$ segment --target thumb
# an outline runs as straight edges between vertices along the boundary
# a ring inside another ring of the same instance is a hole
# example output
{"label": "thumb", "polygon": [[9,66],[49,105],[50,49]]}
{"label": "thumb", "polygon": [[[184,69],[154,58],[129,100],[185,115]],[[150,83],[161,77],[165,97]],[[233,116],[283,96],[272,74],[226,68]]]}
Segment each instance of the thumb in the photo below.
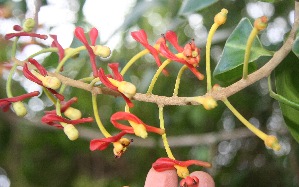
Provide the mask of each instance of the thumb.
{"label": "thumb", "polygon": [[189,175],[192,176],[196,176],[199,180],[198,187],[215,187],[215,183],[213,179],[208,173],[201,171],[197,171],[193,172]]}
{"label": "thumb", "polygon": [[178,179],[177,175],[176,170],[168,170],[161,172],[157,172],[155,169],[151,168],[147,175],[144,187],[177,187],[178,183]]}

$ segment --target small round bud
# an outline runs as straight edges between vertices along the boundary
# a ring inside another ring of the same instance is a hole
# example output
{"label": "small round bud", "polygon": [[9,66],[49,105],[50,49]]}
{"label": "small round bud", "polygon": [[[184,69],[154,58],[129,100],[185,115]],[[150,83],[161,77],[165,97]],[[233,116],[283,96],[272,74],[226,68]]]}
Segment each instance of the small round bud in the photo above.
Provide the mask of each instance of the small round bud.
{"label": "small round bud", "polygon": [[211,96],[207,96],[204,100],[203,103],[202,103],[205,109],[208,110],[214,109],[217,105],[217,104],[216,100],[212,97]]}
{"label": "small round bud", "polygon": [[119,141],[121,145],[125,146],[125,147],[129,146],[132,141],[126,138],[121,138]]}
{"label": "small round bud", "polygon": [[74,141],[75,140],[79,137],[79,133],[77,129],[71,124],[66,124],[64,127],[64,132],[70,140]]}
{"label": "small round bud", "polygon": [[19,102],[12,103],[13,110],[15,111],[16,115],[20,117],[24,117],[27,113],[27,110],[24,105],[21,101],[17,101]]}
{"label": "small round bud", "polygon": [[132,83],[124,81],[123,81],[119,83],[118,87],[118,91],[119,91],[124,94],[124,95],[130,99],[136,94],[136,89],[135,85],[132,84]]}
{"label": "small round bud", "polygon": [[27,18],[23,24],[23,30],[26,32],[31,32],[35,26],[35,20],[31,18]]}
{"label": "small round bud", "polygon": [[281,149],[281,145],[279,144],[278,139],[274,136],[273,135],[269,135],[264,141],[265,145],[270,148],[276,151],[279,151]]}
{"label": "small round bud", "polygon": [[262,16],[262,17],[256,19],[254,23],[254,27],[260,31],[264,30],[267,26],[268,22],[268,18],[266,16]]}
{"label": "small round bud", "polygon": [[58,89],[61,85],[61,81],[57,78],[56,77],[46,76],[42,81],[43,85],[48,88],[54,89]]}
{"label": "small round bud", "polygon": [[65,116],[72,120],[76,120],[81,118],[82,116],[82,115],[81,111],[75,108],[71,107],[69,107],[69,109],[68,107],[64,113]]}
{"label": "small round bud", "polygon": [[109,47],[100,45],[96,45],[98,46],[94,46],[93,51],[95,54],[95,55],[105,58],[109,57],[111,53],[111,51]]}
{"label": "small round bud", "polygon": [[222,9],[220,13],[219,11],[219,13],[215,15],[214,19],[214,23],[218,23],[216,24],[221,25],[225,23],[226,22],[228,10],[226,9]]}

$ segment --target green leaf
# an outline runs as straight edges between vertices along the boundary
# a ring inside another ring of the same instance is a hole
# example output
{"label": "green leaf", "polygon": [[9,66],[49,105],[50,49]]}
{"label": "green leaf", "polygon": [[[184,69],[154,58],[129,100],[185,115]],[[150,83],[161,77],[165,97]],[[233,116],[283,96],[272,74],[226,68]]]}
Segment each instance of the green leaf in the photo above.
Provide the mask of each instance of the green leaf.
{"label": "green leaf", "polygon": [[[241,78],[242,77],[243,63],[247,40],[253,28],[253,27],[248,18],[243,18],[239,23],[227,40],[220,60],[217,65],[213,73],[214,77],[219,80],[229,84]],[[256,70],[257,63],[251,63],[258,60],[264,61],[269,59],[260,57],[268,57],[273,55],[273,53],[263,48],[263,47],[258,37],[257,36],[252,45],[251,52],[249,60],[249,73]]]}
{"label": "green leaf", "polygon": [[[275,70],[275,78],[276,92],[290,101],[297,103],[299,103],[299,65],[298,58],[293,54],[295,53],[290,53],[283,61]],[[297,142],[299,143],[299,111],[294,108],[290,106],[280,102],[280,106],[284,119],[285,122],[290,132]]]}
{"label": "green leaf", "polygon": [[292,51],[297,55],[295,56],[299,57],[299,32],[297,32],[297,33],[293,46]]}
{"label": "green leaf", "polygon": [[180,6],[179,15],[186,15],[203,9],[217,2],[219,0],[184,0],[181,7]]}

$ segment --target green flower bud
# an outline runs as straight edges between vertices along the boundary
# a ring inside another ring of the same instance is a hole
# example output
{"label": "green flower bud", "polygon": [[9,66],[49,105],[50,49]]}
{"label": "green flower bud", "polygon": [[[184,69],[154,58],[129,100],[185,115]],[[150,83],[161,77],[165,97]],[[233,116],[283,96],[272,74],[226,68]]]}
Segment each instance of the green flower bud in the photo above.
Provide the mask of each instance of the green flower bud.
{"label": "green flower bud", "polygon": [[17,101],[19,102],[12,103],[13,108],[17,116],[23,117],[27,114],[27,110],[24,105],[21,101]]}
{"label": "green flower bud", "polygon": [[23,30],[26,32],[31,32],[35,26],[35,20],[31,18],[27,18],[23,24]]}

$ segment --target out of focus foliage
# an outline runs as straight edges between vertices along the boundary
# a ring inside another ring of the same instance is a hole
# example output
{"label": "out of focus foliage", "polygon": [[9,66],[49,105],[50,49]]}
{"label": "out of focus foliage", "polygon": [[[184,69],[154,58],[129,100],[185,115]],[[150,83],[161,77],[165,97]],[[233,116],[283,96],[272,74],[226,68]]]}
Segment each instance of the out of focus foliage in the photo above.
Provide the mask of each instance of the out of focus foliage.
{"label": "out of focus foliage", "polygon": [[[278,103],[268,95],[267,80],[262,80],[229,98],[232,104],[251,122],[269,134],[277,134],[283,147],[281,151],[275,152],[266,148],[261,140],[254,136],[247,135],[242,138],[233,138],[243,126],[219,101],[217,108],[211,111],[207,111],[200,106],[173,106],[165,108],[165,119],[168,136],[173,137],[183,135],[207,135],[217,141],[194,142],[195,146],[172,147],[177,160],[200,159],[211,162],[214,166],[208,171],[214,178],[217,186],[285,186],[294,187],[299,185],[298,145],[286,129]],[[32,110],[27,120],[16,118],[13,113],[0,113],[0,168],[4,169],[11,182],[11,186],[66,186],[81,187],[95,186],[108,187],[123,186],[138,187],[143,186],[147,173],[153,163],[157,158],[165,156],[165,150],[159,145],[160,137],[153,135],[152,137],[157,146],[153,147],[146,147],[133,146],[119,159],[114,159],[111,148],[103,152],[97,151],[92,153],[89,149],[89,140],[83,138],[73,142],[69,141],[64,134],[51,128],[42,128],[46,125],[40,123],[40,118],[44,112],[40,110]],[[212,46],[212,70],[216,67],[226,40],[242,18],[247,17],[251,22],[257,17],[264,15],[269,16],[269,25],[267,30],[262,32],[260,36],[261,42],[264,48],[270,51],[276,51],[282,44],[285,36],[291,28],[294,5],[292,0],[266,2],[243,0],[220,0],[208,1],[186,0],[182,1],[164,0],[132,0],[122,24],[111,32],[109,37],[102,37],[100,42],[109,45],[113,45],[113,53],[109,60],[104,60],[99,63],[105,65],[109,62],[119,62],[122,67],[137,53],[144,48],[132,39],[129,32],[140,29],[145,29],[152,44],[163,33],[168,30],[174,30],[178,34],[179,40],[182,45],[194,38],[197,45],[201,47],[201,53],[200,72],[205,73],[205,43],[208,31],[212,24],[214,15],[224,8],[229,10],[227,21],[216,33]],[[31,5],[33,1],[10,1],[0,0],[0,64],[9,61],[10,43],[3,39],[3,35],[12,29],[7,27],[9,22],[21,22],[29,11],[33,11]],[[156,69],[156,65],[152,57],[148,55],[139,60],[128,72],[125,78],[131,81],[137,86],[138,92],[145,92]],[[73,13],[75,19],[70,19],[70,24],[74,26],[83,26],[87,30],[97,23],[89,20],[87,14],[86,5],[95,1],[71,0],[65,0],[65,5],[59,5],[68,7]],[[113,132],[109,120],[112,113],[123,109],[124,104],[122,100],[107,96],[99,96],[99,109],[104,125]],[[185,72],[182,80],[178,96],[193,96],[205,94],[206,85],[204,81],[199,82],[190,72]],[[180,66],[173,64],[167,68],[170,73],[168,77],[161,75],[153,92],[158,95],[171,96],[176,76]],[[152,104],[133,101],[136,105],[131,111],[148,124],[158,125],[158,107]],[[79,100],[76,106],[82,110],[84,116],[92,116],[91,99],[88,92],[70,87],[67,91],[71,96],[77,96]],[[88,60],[87,54],[83,54],[66,65],[67,75],[74,78],[78,76],[87,75],[90,69],[81,62]],[[105,1],[101,1],[100,7],[94,6],[93,12],[97,12],[97,8],[112,10],[110,16],[108,12],[102,22],[108,22],[107,27],[115,21],[113,6],[106,7]],[[1,65],[0,98],[5,97],[5,78],[7,71]],[[55,7],[55,1],[43,0],[40,3],[40,10]],[[46,23],[40,25],[41,31],[53,31],[60,25]],[[45,67],[51,67],[57,58],[54,53],[45,58],[44,63]],[[15,92],[23,91],[25,84],[17,84],[23,79],[16,77],[14,83]],[[100,136],[95,124],[83,126],[92,130]],[[42,101],[45,110],[50,109],[46,101]],[[115,9],[123,0],[115,0]],[[54,11],[47,14],[48,18],[57,13]],[[225,84],[216,78],[214,83]],[[78,41],[73,41],[71,45],[79,45]],[[198,170],[203,169],[194,167],[190,170]],[[97,14],[93,14],[93,18],[98,19]],[[228,134],[224,138],[218,134]],[[100,32],[107,28],[98,28]],[[58,31],[63,35],[63,30]],[[24,43],[24,47],[29,44]]]}

